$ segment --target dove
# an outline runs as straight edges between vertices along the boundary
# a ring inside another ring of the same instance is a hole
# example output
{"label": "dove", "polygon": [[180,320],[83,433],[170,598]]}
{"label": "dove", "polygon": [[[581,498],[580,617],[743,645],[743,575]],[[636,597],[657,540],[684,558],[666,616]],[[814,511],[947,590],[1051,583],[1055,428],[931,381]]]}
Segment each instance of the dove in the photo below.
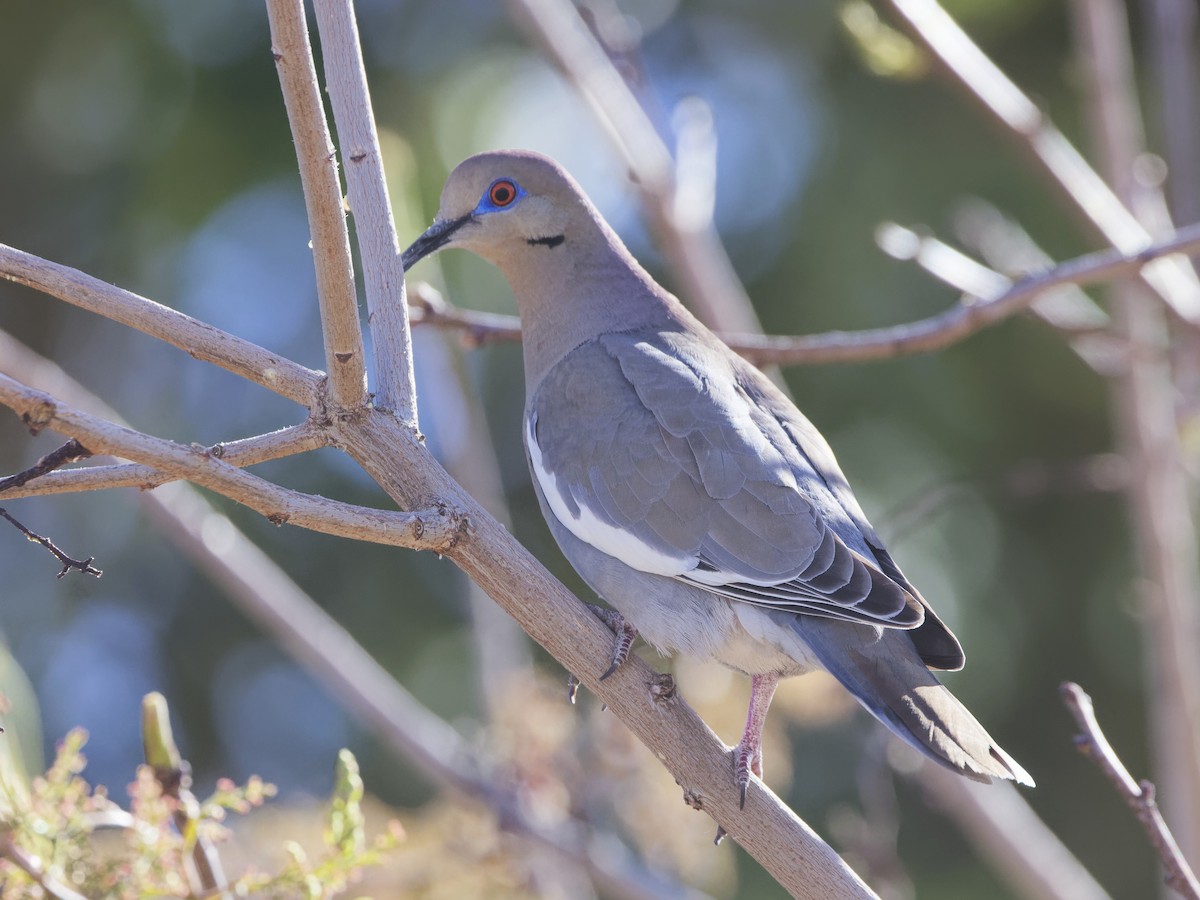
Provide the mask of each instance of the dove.
{"label": "dove", "polygon": [[863,512],[825,439],[779,388],[702,324],[643,269],[571,176],[552,159],[529,151],[496,151],[469,157],[448,175],[435,221],[402,255],[404,270],[441,249],[462,248],[497,266],[512,288],[521,318],[526,394],[522,432],[532,480],[549,529],[569,563],[615,612],[605,616],[619,636],[608,675],[623,662],[637,633],[664,655],[683,654],[716,661],[751,678],[751,693],[745,730],[732,753],[734,779],[744,803],[751,772],[762,779],[762,728],[779,679],[824,668],[888,729],[928,758],[973,780],[1005,779],[1032,786],[1032,779],[930,670],[960,670],[965,660],[960,643],[897,565]]}

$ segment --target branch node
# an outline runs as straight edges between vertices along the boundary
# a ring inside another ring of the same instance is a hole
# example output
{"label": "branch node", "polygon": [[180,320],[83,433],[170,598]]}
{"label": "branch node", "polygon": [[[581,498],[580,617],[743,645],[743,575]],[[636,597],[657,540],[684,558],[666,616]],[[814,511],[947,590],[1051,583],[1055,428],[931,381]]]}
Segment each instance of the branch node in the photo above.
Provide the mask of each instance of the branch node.
{"label": "branch node", "polygon": [[670,673],[663,672],[657,675],[649,684],[650,698],[654,704],[664,704],[673,700],[677,695],[677,687],[673,677]]}
{"label": "branch node", "polygon": [[36,436],[53,421],[56,415],[56,404],[47,397],[41,399],[29,409],[22,414],[22,420],[31,435]]}

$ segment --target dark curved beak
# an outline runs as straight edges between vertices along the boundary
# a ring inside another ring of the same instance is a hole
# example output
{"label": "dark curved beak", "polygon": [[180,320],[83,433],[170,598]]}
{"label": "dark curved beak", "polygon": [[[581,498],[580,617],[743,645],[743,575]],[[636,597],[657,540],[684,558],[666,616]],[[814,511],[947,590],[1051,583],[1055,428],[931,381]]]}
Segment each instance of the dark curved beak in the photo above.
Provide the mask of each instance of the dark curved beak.
{"label": "dark curved beak", "polygon": [[402,263],[405,273],[420,260],[445,246],[459,229],[473,220],[473,214],[467,214],[457,219],[435,222],[402,253]]}

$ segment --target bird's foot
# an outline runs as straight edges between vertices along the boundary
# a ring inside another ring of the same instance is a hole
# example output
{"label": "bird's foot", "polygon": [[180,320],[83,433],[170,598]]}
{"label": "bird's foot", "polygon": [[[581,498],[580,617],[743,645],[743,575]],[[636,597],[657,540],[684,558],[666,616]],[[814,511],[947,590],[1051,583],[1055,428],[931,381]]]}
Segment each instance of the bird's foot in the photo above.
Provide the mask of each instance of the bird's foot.
{"label": "bird's foot", "polygon": [[747,734],[733,750],[734,777],[735,783],[739,790],[739,807],[744,808],[751,773],[762,779],[763,770],[761,741],[751,740],[752,736]]}
{"label": "bird's foot", "polygon": [[[600,676],[600,680],[605,680],[615,672],[627,660],[638,634],[637,630],[619,613],[609,608],[588,604],[597,617],[616,633],[617,638],[613,648],[611,663],[607,670]],[[569,674],[567,685],[568,698],[571,703],[575,703],[578,688],[581,682],[579,678],[573,674]]]}
{"label": "bird's foot", "polygon": [[609,608],[593,606],[593,611],[606,625],[616,633],[617,637],[613,650],[611,663],[607,670],[600,676],[600,680],[604,680],[611,676],[627,660],[633,645],[638,635],[637,630],[618,612]]}

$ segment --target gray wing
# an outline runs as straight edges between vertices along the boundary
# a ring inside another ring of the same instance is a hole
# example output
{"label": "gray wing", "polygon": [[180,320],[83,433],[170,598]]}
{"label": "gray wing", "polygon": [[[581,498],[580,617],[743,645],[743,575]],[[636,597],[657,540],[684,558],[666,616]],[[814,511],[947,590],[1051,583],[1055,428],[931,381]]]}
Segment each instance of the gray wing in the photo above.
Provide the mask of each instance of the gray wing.
{"label": "gray wing", "polygon": [[839,501],[776,416],[755,398],[735,368],[736,357],[690,333],[607,334],[576,349],[547,375],[528,402],[526,438],[533,473],[553,514],[577,537],[638,570],[680,579],[726,598],[803,614],[902,628],[919,627],[925,611],[916,596],[882,570]]}

